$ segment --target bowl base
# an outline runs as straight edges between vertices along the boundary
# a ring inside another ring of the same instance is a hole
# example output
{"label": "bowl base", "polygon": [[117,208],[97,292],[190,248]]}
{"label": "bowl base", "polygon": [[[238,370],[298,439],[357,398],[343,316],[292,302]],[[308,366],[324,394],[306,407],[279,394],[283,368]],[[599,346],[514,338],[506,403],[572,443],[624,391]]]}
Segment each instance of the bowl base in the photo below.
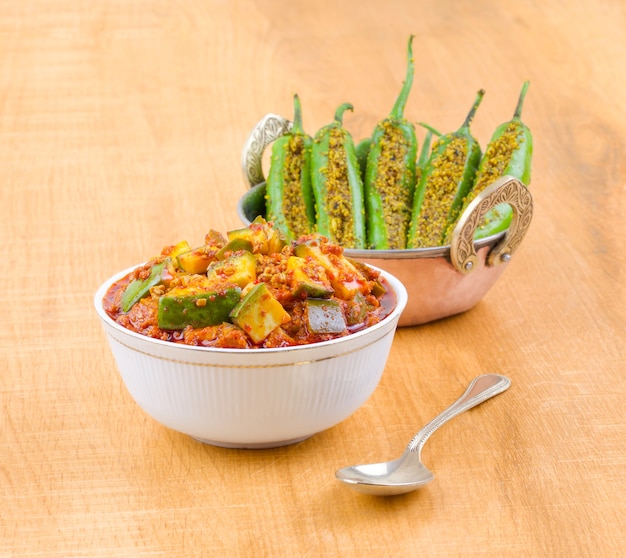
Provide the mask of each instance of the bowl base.
{"label": "bowl base", "polygon": [[270,449],[295,444],[305,440],[313,436],[313,433],[302,437],[300,437],[282,441],[255,443],[247,443],[243,442],[239,443],[232,443],[210,440],[193,436],[192,438],[201,443],[225,448],[236,449]]}

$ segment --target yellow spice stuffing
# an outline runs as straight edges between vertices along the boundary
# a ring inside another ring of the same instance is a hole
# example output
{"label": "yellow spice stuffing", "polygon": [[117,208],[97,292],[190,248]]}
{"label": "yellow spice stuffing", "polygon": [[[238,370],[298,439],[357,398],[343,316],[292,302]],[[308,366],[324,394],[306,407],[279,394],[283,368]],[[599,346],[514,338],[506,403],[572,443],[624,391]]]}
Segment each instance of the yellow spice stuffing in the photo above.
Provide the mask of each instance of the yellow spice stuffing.
{"label": "yellow spice stuffing", "polygon": [[329,131],[329,147],[327,155],[328,165],[320,171],[325,175],[327,189],[326,210],[328,215],[330,236],[331,240],[345,247],[353,247],[355,243],[352,197],[349,181],[343,130],[335,127]]}
{"label": "yellow spice stuffing", "polygon": [[471,191],[466,198],[465,204],[469,204],[476,196],[497,179],[501,177],[509,164],[514,151],[518,148],[523,137],[519,123],[514,122],[510,122],[505,129],[501,136],[497,140],[492,140],[487,147],[482,159],[480,171],[475,184]]}
{"label": "yellow spice stuffing", "polygon": [[[490,142],[487,147],[481,161],[481,166],[474,185],[464,200],[462,211],[475,199],[477,195],[503,175],[511,160],[513,154],[523,140],[523,135],[521,127],[519,123],[514,121],[508,123],[500,137]],[[485,227],[489,220],[489,215],[493,218],[500,220],[501,216],[496,206],[484,219],[478,227]],[[446,241],[449,241],[453,228],[454,222],[448,228],[446,235]]]}
{"label": "yellow spice stuffing", "polygon": [[[431,247],[441,245],[443,234],[447,225],[451,207],[457,192],[457,188],[463,176],[467,154],[467,141],[462,138],[453,138],[448,144],[440,156],[435,159],[433,169],[429,175],[424,190],[424,196],[416,224],[416,234],[409,248]],[[438,146],[435,144],[432,149],[436,150]]]}
{"label": "yellow spice stuffing", "polygon": [[404,249],[406,245],[406,236],[411,214],[412,199],[410,190],[404,186],[403,181],[405,170],[405,156],[409,147],[408,142],[403,133],[391,123],[387,121],[383,123],[384,133],[380,143],[380,153],[376,177],[374,181],[374,187],[381,197],[383,212],[383,218],[386,226],[388,241],[390,249]]}
{"label": "yellow spice stuffing", "polygon": [[296,237],[311,233],[312,232],[308,220],[304,198],[302,192],[302,169],[304,161],[304,141],[302,137],[298,135],[294,135],[289,139],[288,152],[285,158],[285,164],[283,172],[283,213],[289,227],[293,232]]}

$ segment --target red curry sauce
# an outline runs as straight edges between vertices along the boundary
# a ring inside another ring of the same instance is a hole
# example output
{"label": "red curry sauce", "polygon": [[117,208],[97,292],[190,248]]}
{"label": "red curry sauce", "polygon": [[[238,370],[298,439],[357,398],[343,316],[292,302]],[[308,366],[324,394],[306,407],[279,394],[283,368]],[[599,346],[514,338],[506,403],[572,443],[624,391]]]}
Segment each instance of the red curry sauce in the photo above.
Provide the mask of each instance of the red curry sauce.
{"label": "red curry sauce", "polygon": [[[189,325],[174,330],[159,327],[160,301],[167,293],[196,284],[232,288],[228,275],[219,277],[214,270],[220,262],[215,255],[221,249],[222,261],[241,251],[226,252],[222,249],[228,245],[228,240],[211,231],[211,242],[217,243],[206,273],[190,274],[177,263],[185,259],[177,257],[175,247],[169,246],[163,249],[162,253],[112,285],[103,299],[104,309],[111,318],[125,328],[146,336],[172,342],[200,346],[227,348],[270,348],[309,344],[345,336],[378,323],[394,309],[396,300],[392,290],[376,270],[362,264],[345,259],[342,249],[323,238],[311,236],[290,244],[282,242],[275,246],[279,251],[271,251],[254,245],[252,251],[256,265],[254,280],[240,289],[242,298],[255,284],[264,283],[272,297],[280,304],[287,316],[260,341],[255,341],[245,332],[246,328],[228,318],[217,323],[200,327]],[[307,299],[312,298],[307,292],[295,287],[293,270],[289,269],[288,260],[295,256],[305,272],[312,276],[316,274],[331,275],[337,288],[326,299],[329,305],[340,308],[346,326],[340,331],[315,331],[309,315]],[[145,281],[154,265],[166,261],[160,281],[150,289],[126,311],[122,310],[124,293],[133,281]],[[346,261],[348,271],[338,278],[344,283],[337,283],[332,271],[325,271],[311,256],[297,257],[299,242],[307,242],[340,266]],[[266,235],[271,223],[263,223],[263,230]],[[204,258],[211,250],[205,246],[202,252]],[[355,296],[346,297],[343,286]],[[196,300],[196,306],[211,304],[210,300],[201,304]],[[214,278],[207,282],[206,276]]]}

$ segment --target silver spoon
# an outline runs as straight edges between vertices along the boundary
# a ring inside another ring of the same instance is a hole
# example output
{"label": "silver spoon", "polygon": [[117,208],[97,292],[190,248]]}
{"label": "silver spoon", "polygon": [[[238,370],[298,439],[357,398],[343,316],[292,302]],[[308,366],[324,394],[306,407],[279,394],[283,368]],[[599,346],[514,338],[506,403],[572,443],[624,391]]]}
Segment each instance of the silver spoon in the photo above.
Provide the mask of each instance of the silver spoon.
{"label": "silver spoon", "polygon": [[491,398],[507,390],[511,383],[507,377],[495,374],[486,374],[477,377],[471,382],[463,395],[448,408],[424,426],[410,442],[401,457],[392,461],[380,463],[357,465],[343,468],[336,471],[337,479],[347,484],[353,489],[363,493],[377,495],[396,495],[412,491],[430,482],[434,477],[433,473],[421,463],[421,450],[432,433],[449,420]]}

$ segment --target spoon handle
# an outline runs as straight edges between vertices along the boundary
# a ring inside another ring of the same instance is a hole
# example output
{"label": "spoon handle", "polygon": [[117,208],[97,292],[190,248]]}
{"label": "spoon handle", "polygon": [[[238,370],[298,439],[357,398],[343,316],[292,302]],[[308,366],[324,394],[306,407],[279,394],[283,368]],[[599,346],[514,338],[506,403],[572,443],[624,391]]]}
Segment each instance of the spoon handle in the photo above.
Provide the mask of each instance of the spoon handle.
{"label": "spoon handle", "polygon": [[407,447],[407,451],[420,453],[423,446],[432,433],[449,420],[493,397],[507,390],[512,383],[507,377],[496,374],[485,374],[477,377],[470,383],[464,394],[445,410],[433,419],[422,428],[409,443]]}

